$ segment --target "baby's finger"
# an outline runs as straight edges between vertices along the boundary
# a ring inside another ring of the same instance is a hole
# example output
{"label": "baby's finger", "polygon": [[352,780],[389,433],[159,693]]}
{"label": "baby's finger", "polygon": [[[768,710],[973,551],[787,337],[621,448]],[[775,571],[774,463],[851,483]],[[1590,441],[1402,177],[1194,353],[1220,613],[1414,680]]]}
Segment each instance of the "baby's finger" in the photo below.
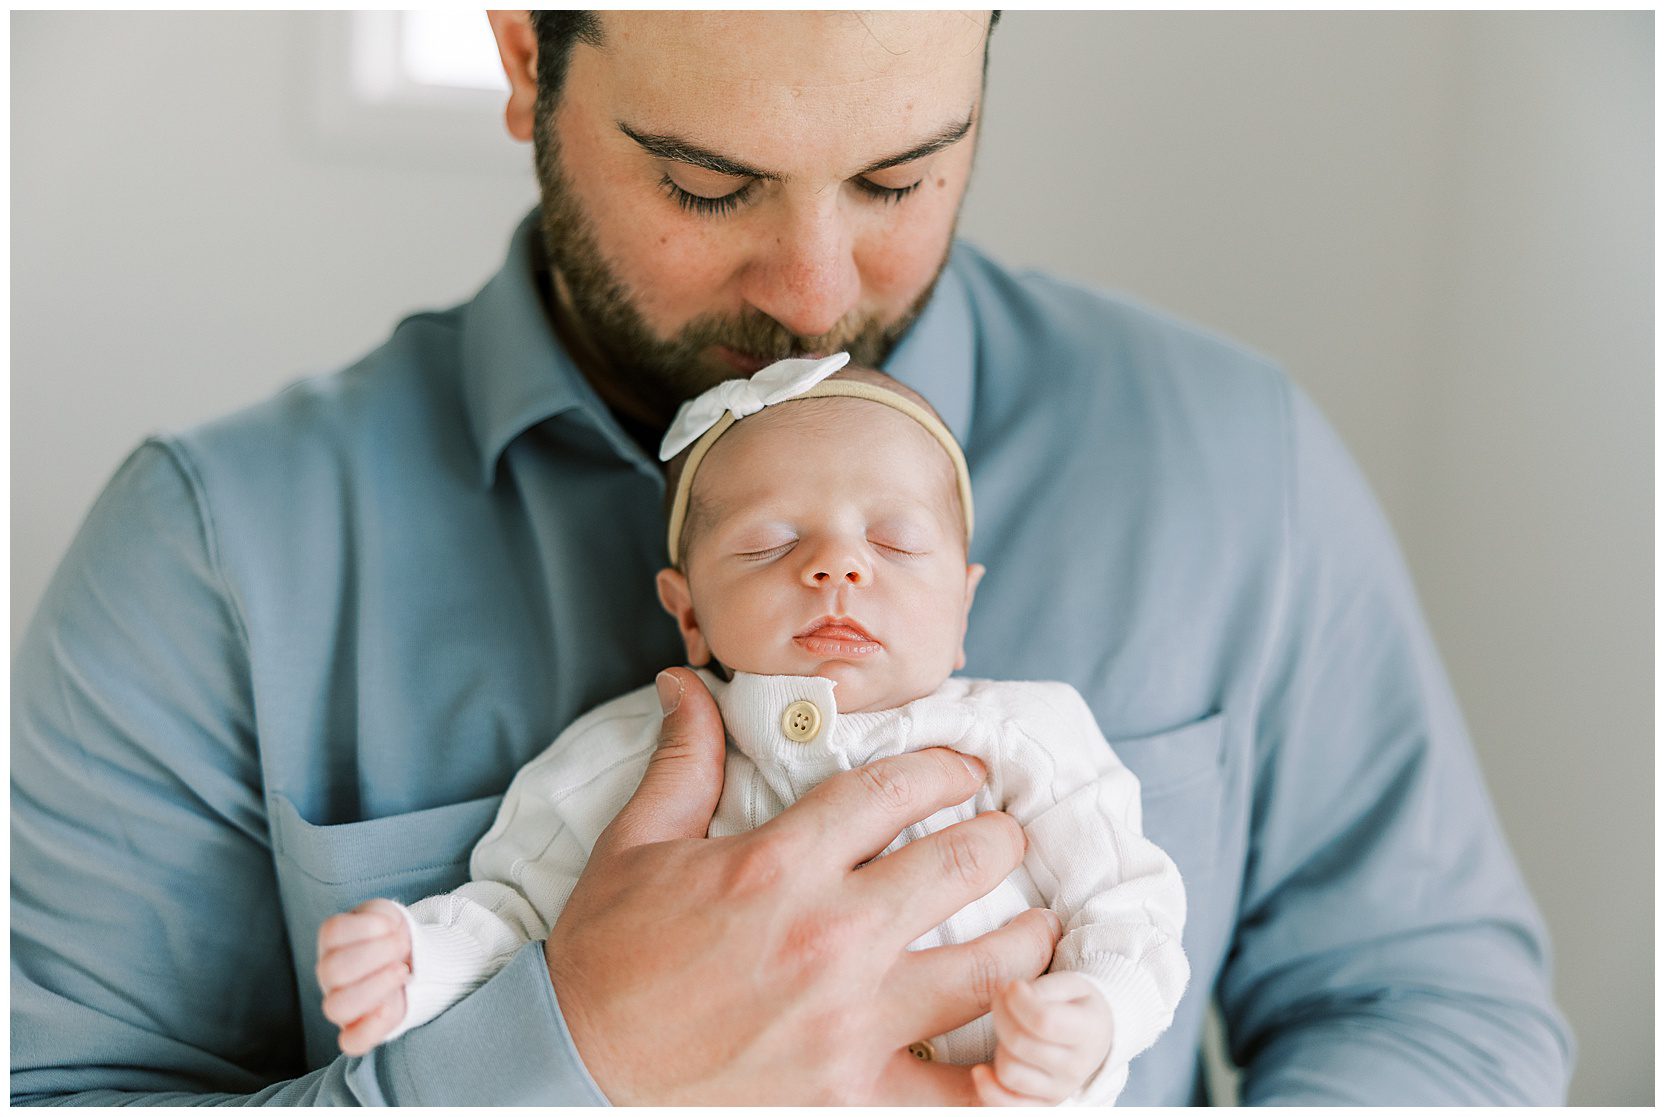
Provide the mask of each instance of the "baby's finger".
{"label": "baby's finger", "polygon": [[321,988],[328,991],[359,981],[391,963],[405,961],[408,956],[408,946],[402,939],[389,935],[383,937],[360,941],[324,954],[319,958],[315,972]]}
{"label": "baby's finger", "polygon": [[390,1006],[384,1005],[341,1029],[338,1036],[338,1042],[343,1053],[353,1056],[364,1055],[387,1037],[397,1023],[399,1017]]}
{"label": "baby's finger", "polygon": [[998,1050],[1007,1058],[1027,1065],[1054,1077],[1067,1076],[1075,1072],[1081,1059],[1076,1048],[1068,1044],[1047,1043],[1024,1034],[1013,1037],[1001,1033],[997,1024]]}
{"label": "baby's finger", "polygon": [[994,1075],[999,1084],[1012,1093],[1035,1098],[1046,1104],[1051,1104],[1061,1100],[1070,1092],[1069,1085],[1057,1076],[1015,1058],[997,1048],[993,1064]]}
{"label": "baby's finger", "polygon": [[383,1004],[391,1004],[402,1016],[404,1005],[403,988],[410,976],[410,968],[402,962],[396,962],[376,971],[364,979],[333,990],[322,1001],[323,1014],[332,1024],[345,1025],[357,1020]]}
{"label": "baby's finger", "polygon": [[1001,1085],[990,1066],[986,1064],[978,1064],[971,1068],[972,1078],[980,1106],[1038,1106],[1047,1104],[1040,1099],[1013,1093]]}
{"label": "baby's finger", "polygon": [[389,932],[404,932],[407,926],[400,905],[391,900],[383,898],[374,898],[363,902],[353,909],[354,913],[379,919]]}
{"label": "baby's finger", "polygon": [[1013,1035],[1023,1034],[1045,1043],[1056,1043],[1068,1039],[1087,1019],[1088,1006],[1074,1001],[1048,1001],[1037,993],[1033,982],[1014,982],[1005,987],[996,1000],[1001,1015],[1006,1016]]}
{"label": "baby's finger", "polygon": [[319,943],[320,953],[330,950],[337,949],[362,941],[387,935],[393,930],[380,914],[353,911],[332,916],[324,921],[319,930]]}

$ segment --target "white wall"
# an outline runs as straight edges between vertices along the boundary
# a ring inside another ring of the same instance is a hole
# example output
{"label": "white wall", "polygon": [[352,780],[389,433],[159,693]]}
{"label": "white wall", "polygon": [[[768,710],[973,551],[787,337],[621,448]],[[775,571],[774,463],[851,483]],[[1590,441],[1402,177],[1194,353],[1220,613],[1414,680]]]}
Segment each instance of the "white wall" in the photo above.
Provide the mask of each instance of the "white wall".
{"label": "white wall", "polygon": [[1463,69],[1456,119],[1458,147],[1441,235],[1450,245],[1439,279],[1431,361],[1423,384],[1414,489],[1403,531],[1432,623],[1469,718],[1484,766],[1530,884],[1547,909],[1556,943],[1557,987],[1580,1035],[1576,1100],[1592,1105],[1652,1100],[1653,912],[1653,403],[1652,14],[1468,14],[1458,28]]}
{"label": "white wall", "polygon": [[[1001,257],[1123,290],[1240,338],[1282,360],[1342,429],[1399,529],[1509,832],[1556,937],[1558,993],[1582,1040],[1575,1103],[1652,1101],[1651,450],[1651,13],[1007,14],[995,37],[984,141],[962,229]],[[510,229],[535,196],[527,162],[502,138],[451,159],[444,144],[331,143],[310,115],[329,17],[312,14],[26,14],[13,15],[13,642],[97,488],[144,431],[187,424],[261,397],[296,376],[344,362],[376,343],[403,312],[463,299],[495,268]],[[499,136],[495,112],[483,112],[478,129]]]}

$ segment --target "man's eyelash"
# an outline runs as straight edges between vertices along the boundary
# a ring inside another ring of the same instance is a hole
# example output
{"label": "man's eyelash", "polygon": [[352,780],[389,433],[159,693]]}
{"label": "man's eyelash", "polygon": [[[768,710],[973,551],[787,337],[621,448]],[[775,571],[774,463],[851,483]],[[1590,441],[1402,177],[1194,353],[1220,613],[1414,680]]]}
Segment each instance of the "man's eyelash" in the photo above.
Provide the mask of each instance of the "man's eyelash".
{"label": "man's eyelash", "polygon": [[750,197],[756,182],[749,182],[727,195],[711,198],[693,194],[676,185],[667,174],[661,181],[661,185],[672,199],[685,211],[698,213],[707,216],[722,216],[731,212]]}
{"label": "man's eyelash", "polygon": [[864,193],[887,203],[895,203],[917,190],[922,183],[923,179],[904,187],[897,188],[885,187],[863,178],[859,178],[854,181]]}
{"label": "man's eyelash", "polygon": [[[748,200],[756,186],[756,182],[749,182],[729,194],[713,198],[694,194],[680,187],[667,175],[661,179],[661,186],[683,211],[714,217],[726,216]],[[895,188],[881,186],[863,178],[854,179],[859,189],[868,196],[889,204],[898,202],[918,189],[923,179],[905,187]]]}

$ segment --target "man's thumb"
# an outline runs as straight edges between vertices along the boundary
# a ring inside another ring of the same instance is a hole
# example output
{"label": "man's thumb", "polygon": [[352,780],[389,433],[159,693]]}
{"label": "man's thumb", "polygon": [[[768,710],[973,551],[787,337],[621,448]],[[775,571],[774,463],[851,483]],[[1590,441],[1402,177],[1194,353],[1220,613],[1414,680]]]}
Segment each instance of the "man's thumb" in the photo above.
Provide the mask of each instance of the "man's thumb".
{"label": "man's thumb", "polygon": [[712,696],[699,676],[689,669],[680,667],[663,670],[655,680],[664,714],[658,744],[638,788],[597,842],[616,850],[673,838],[705,837],[722,791],[724,768],[724,732],[721,715]]}

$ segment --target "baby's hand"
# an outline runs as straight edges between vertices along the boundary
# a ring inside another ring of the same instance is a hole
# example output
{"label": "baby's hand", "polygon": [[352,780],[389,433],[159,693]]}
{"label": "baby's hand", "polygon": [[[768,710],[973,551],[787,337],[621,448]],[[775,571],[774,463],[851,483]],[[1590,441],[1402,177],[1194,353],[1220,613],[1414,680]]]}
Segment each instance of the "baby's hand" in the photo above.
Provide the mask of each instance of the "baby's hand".
{"label": "baby's hand", "polygon": [[1046,973],[1033,980],[1008,983],[995,997],[992,1008],[997,1044],[993,1065],[974,1065],[972,1074],[979,1101],[983,1105],[1054,1105],[1073,1096],[1103,1063],[1111,1045],[1113,1031],[1111,1009],[1093,982],[1077,972]]}
{"label": "baby's hand", "polygon": [[388,900],[372,899],[345,913],[329,917],[319,928],[317,975],[323,994],[323,1014],[340,1028],[338,1039],[341,1050],[348,1055],[363,1055],[387,1037],[405,1013],[405,985],[411,974],[411,942],[405,921],[397,906]]}

